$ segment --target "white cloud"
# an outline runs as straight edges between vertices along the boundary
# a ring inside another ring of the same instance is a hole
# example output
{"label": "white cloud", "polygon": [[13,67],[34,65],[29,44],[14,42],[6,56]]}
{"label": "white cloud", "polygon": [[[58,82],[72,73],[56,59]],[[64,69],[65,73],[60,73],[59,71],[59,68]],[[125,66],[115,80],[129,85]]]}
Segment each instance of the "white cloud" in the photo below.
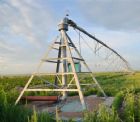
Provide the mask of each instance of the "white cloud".
{"label": "white cloud", "polygon": [[39,1],[34,2],[33,0],[27,1],[29,0],[21,0],[23,1],[17,0],[11,0],[3,2],[0,6],[0,18],[2,18],[2,20],[0,26],[4,28],[4,27],[8,27],[11,31],[11,33],[15,35],[19,35],[19,34],[24,36],[26,40],[37,46],[42,46],[44,42],[44,38],[47,37],[47,33],[55,19],[53,19],[54,17],[49,6],[45,8],[41,8],[41,6],[39,3]]}
{"label": "white cloud", "polygon": [[15,49],[5,42],[2,42],[2,39],[0,42],[0,50],[4,49],[2,50],[13,51],[11,52],[15,51]]}
{"label": "white cloud", "polygon": [[[54,34],[51,29],[55,29],[58,23],[58,18],[61,14],[63,10],[69,7],[69,4],[66,2],[57,6],[57,2],[51,2],[40,0],[5,0],[7,1],[2,0],[0,3],[0,21],[1,19],[0,26],[0,73],[27,73],[32,72],[40,58],[44,54],[46,49],[48,45],[48,42],[46,42],[50,37],[53,38]],[[131,61],[132,64],[136,64],[135,67],[138,65],[139,59],[132,56],[139,57],[136,51],[140,49],[138,47],[140,38],[139,34],[133,31],[140,31],[139,25],[140,19],[138,14],[139,8],[137,3],[137,5],[132,2],[128,0],[126,7],[134,6],[129,10],[124,7],[124,2],[119,1],[119,2],[101,1],[87,1],[80,1],[77,5],[81,7],[76,7],[76,1],[74,6],[70,7],[75,13],[70,13],[75,15],[75,19],[79,19],[82,22],[84,14],[87,23],[82,23],[85,25],[90,22],[94,23],[96,25],[91,29],[90,25],[88,28],[90,31],[95,33],[96,37],[100,39],[113,48],[118,51],[126,58]],[[73,35],[73,39],[77,40],[76,36]],[[101,30],[96,28],[100,26]],[[60,7],[65,6],[64,9]],[[57,11],[61,8],[60,12]],[[129,59],[133,57],[133,60]],[[137,49],[132,49],[135,47]],[[126,33],[123,31],[127,31]],[[83,43],[83,47],[85,46]],[[82,26],[81,24],[78,25]]]}
{"label": "white cloud", "polygon": [[[0,73],[22,73],[31,72],[35,67],[35,65],[39,60],[43,54],[46,47],[48,43],[46,40],[48,36],[49,30],[50,30],[52,26],[51,26],[54,22],[57,25],[55,22],[54,15],[53,17],[52,11],[49,6],[50,5],[46,5],[43,8],[41,3],[40,5],[40,1],[28,0],[8,0],[6,1],[0,1],[0,21],[1,19],[0,26],[0,66],[1,68]],[[21,70],[19,72],[19,69],[23,69]]]}
{"label": "white cloud", "polygon": [[85,18],[93,23],[98,26],[104,27],[108,29],[114,30],[135,31],[140,31],[140,26],[138,26],[140,23],[140,18],[139,14],[140,10],[139,4],[140,6],[140,1],[138,0],[89,0],[83,1],[85,0],[79,0],[79,7],[83,10],[82,14],[86,17]]}

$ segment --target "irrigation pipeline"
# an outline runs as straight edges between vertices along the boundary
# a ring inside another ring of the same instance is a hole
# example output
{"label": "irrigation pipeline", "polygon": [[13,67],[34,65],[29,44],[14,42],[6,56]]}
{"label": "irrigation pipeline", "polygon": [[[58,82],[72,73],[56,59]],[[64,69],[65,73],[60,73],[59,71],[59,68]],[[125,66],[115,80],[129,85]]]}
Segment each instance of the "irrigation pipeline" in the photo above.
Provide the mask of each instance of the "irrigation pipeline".
{"label": "irrigation pipeline", "polygon": [[82,28],[78,26],[75,22],[69,19],[68,20],[68,25],[74,28],[75,29],[76,29],[84,33],[85,34],[99,43],[110,50],[118,56],[126,65],[128,70],[131,71],[131,67],[130,69],[128,62],[118,53],[113,49],[100,40],[95,37]]}

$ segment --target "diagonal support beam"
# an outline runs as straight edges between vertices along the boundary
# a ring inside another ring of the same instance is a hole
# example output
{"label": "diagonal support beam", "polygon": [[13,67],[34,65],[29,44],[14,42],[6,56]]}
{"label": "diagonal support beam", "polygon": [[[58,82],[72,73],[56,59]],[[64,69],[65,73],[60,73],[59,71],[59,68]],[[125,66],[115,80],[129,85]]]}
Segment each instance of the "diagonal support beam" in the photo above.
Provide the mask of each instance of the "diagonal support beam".
{"label": "diagonal support beam", "polygon": [[[104,97],[108,97],[107,96],[104,91],[101,87],[96,79],[93,74],[93,73],[88,66],[85,61],[82,61],[82,62],[88,70],[90,72],[92,72],[90,74],[93,80],[97,85],[101,92],[103,93]],[[74,48],[77,53],[82,60],[83,58],[79,52],[77,48]],[[70,42],[74,45],[74,44],[68,35],[66,35]]]}
{"label": "diagonal support beam", "polygon": [[67,35],[64,31],[63,35],[64,33],[65,37],[64,35],[65,39],[65,40],[67,44],[67,49],[69,52],[70,57],[69,55],[70,58],[71,56],[70,61],[69,59],[72,69],[73,74],[74,72],[74,76],[76,84],[78,91],[80,99],[83,109],[84,110],[87,108],[84,98],[80,84],[77,73],[76,72],[75,65],[74,67],[74,62],[72,56],[71,50],[69,46],[68,45],[68,40]]}

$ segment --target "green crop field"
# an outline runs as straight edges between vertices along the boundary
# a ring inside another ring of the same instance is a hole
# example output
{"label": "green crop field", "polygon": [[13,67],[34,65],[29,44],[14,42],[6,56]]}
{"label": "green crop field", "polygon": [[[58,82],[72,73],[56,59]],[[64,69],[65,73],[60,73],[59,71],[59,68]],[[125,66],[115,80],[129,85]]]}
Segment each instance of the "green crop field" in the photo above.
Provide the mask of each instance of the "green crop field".
{"label": "green crop field", "polygon": [[[106,106],[102,105],[100,105],[99,110],[88,113],[89,112],[85,112],[83,121],[86,122],[140,122],[140,72],[137,72],[133,74],[115,73],[107,72],[109,73],[95,73],[95,75],[101,86],[104,90],[108,97],[109,96],[114,96],[115,98],[113,102],[113,104],[111,108],[107,108]],[[51,122],[56,121],[55,118],[54,120],[55,116],[50,116],[49,114],[45,112],[45,113],[38,114],[35,109],[31,110],[26,107],[26,105],[22,105],[20,104],[15,106],[14,103],[19,94],[19,88],[24,86],[28,80],[29,76],[1,76],[0,79],[0,122]],[[98,94],[96,95],[101,96],[102,96],[102,94],[98,89],[89,87],[84,91],[84,95]],[[84,82],[89,83],[90,81],[90,77],[86,76],[83,80]],[[33,84],[37,84],[38,82],[38,78],[34,78]],[[48,93],[37,93],[35,92],[31,94],[47,95],[46,94]],[[71,93],[68,95],[76,95],[76,93]],[[50,80],[52,79],[50,76]],[[71,120],[69,121],[73,121],[75,120]],[[57,120],[57,115],[56,118]]]}

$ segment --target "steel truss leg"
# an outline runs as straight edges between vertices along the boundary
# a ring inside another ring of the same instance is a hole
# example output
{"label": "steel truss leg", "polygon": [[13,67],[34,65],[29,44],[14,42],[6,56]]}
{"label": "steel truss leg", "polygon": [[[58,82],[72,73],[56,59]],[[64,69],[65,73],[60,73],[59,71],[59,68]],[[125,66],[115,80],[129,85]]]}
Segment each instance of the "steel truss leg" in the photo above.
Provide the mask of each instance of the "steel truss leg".
{"label": "steel truss leg", "polygon": [[[18,97],[15,103],[15,105],[18,103],[24,93],[31,82],[33,78],[35,75],[33,75],[37,73],[33,73],[29,79],[25,86]],[[52,46],[49,46],[48,50],[44,57],[44,59],[47,58],[48,55],[54,44],[54,42],[58,39],[58,35],[56,38],[51,45]],[[43,61],[41,60],[37,68],[37,71],[38,73],[41,66],[43,63]]]}
{"label": "steel truss leg", "polygon": [[[56,73],[60,72],[59,71],[60,64],[60,60],[57,60],[57,62]],[[59,47],[58,58],[61,58],[61,47]],[[56,75],[55,80],[55,85],[58,85],[58,77]],[[60,43],[61,43],[61,42],[60,41]]]}
{"label": "steel truss leg", "polygon": [[66,41],[67,50],[69,51],[70,56],[68,57],[71,57],[70,60],[69,59],[72,69],[73,74],[74,72],[74,76],[76,84],[78,91],[80,99],[83,109],[84,110],[87,108],[86,105],[82,91],[78,78],[74,64],[74,62],[72,58],[72,55],[70,47],[68,45],[68,41],[67,37],[66,32],[63,31],[65,41]]}
{"label": "steel truss leg", "polygon": [[[101,92],[103,93],[104,97],[108,97],[107,96],[103,90],[94,76],[93,73],[88,66],[84,60],[82,61],[85,66],[88,70],[90,72],[92,72],[90,74],[93,80],[97,85]],[[77,53],[82,60],[83,58],[79,52],[70,38],[67,34],[66,35],[69,40],[73,45],[75,48],[74,48]]]}

